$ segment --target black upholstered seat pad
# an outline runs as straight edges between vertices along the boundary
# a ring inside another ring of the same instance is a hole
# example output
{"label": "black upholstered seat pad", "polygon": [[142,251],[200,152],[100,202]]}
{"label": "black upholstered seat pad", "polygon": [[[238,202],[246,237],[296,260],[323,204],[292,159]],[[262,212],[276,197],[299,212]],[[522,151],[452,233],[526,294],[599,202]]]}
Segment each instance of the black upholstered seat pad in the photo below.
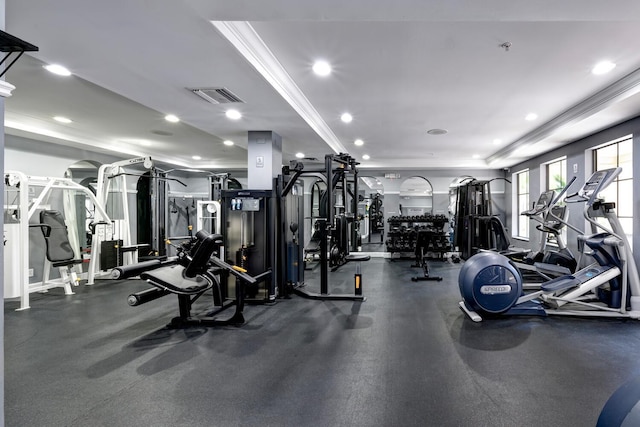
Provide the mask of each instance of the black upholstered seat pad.
{"label": "black upholstered seat pad", "polygon": [[145,280],[149,280],[152,284],[160,288],[169,290],[169,292],[194,294],[202,291],[208,288],[209,282],[203,276],[199,275],[193,278],[184,277],[185,268],[180,265],[170,265],[172,266],[163,267],[143,273],[139,276]]}
{"label": "black upholstered seat pad", "polygon": [[63,215],[59,211],[51,210],[45,210],[40,212],[40,222],[45,225],[49,226],[48,232],[45,236],[46,248],[46,253],[47,259],[51,262],[58,262],[71,261],[76,257],[70,243],[67,229]]}

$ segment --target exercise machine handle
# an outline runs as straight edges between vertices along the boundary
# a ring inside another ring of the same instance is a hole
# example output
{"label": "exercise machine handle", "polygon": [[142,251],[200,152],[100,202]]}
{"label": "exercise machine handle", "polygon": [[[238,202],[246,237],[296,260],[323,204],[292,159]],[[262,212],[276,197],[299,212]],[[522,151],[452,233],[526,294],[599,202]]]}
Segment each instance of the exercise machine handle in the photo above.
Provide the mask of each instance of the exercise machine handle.
{"label": "exercise machine handle", "polygon": [[99,221],[97,222],[91,222],[89,225],[89,229],[91,234],[94,235],[96,226],[101,225],[108,225],[111,223],[103,221]]}
{"label": "exercise machine handle", "polygon": [[[549,206],[553,206],[560,202],[560,201],[562,197],[568,190],[576,180],[578,176],[573,176],[571,180],[569,182],[561,191],[552,202]],[[567,198],[571,197],[572,196],[567,196]]]}
{"label": "exercise machine handle", "polygon": [[214,256],[210,260],[213,264],[224,269],[234,276],[250,284],[255,284],[265,279],[272,274],[272,270],[268,270],[254,277],[250,276],[245,269],[234,265],[229,264]]}
{"label": "exercise machine handle", "polygon": [[52,227],[50,225],[46,224],[42,224],[38,223],[39,224],[29,224],[29,227],[39,227],[41,230],[44,236],[48,238],[50,236]]}

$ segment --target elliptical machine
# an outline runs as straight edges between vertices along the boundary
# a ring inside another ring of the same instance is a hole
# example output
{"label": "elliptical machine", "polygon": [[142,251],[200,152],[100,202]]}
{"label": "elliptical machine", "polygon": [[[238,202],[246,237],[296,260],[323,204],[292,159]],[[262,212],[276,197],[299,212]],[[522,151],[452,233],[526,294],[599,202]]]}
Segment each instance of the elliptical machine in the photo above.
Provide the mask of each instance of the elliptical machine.
{"label": "elliptical machine", "polygon": [[[534,221],[539,223],[536,228],[540,230],[538,226],[544,223],[544,220],[556,197],[556,194],[554,190],[549,190],[541,194],[531,209],[521,212],[520,215],[525,216],[531,221]],[[540,245],[537,250],[531,250],[526,253],[524,257],[510,256],[506,253],[502,253],[506,256],[517,262],[529,265],[532,265],[537,262],[542,262],[545,252],[547,236],[544,230],[540,240]]]}
{"label": "elliptical machine", "polygon": [[[565,275],[542,284],[539,291],[524,294],[521,274],[511,260],[497,253],[485,252],[475,255],[468,260],[460,271],[459,284],[462,300],[458,306],[475,322],[482,322],[482,316],[493,315],[561,315],[599,317],[620,317],[640,319],[640,281],[635,261],[626,236],[615,213],[615,204],[602,200],[598,196],[621,172],[622,168],[613,168],[593,173],[579,192],[566,198],[565,202],[585,202],[583,217],[590,223],[594,234],[588,236],[584,235],[578,237],[595,261],[591,264],[573,274]],[[610,229],[597,222],[596,218],[605,218],[609,223]]]}
{"label": "elliptical machine", "polygon": [[[505,254],[514,261],[521,272],[528,277],[533,277],[539,280],[547,281],[559,276],[574,273],[578,265],[578,261],[566,244],[561,234],[565,225],[583,235],[582,231],[568,223],[568,211],[566,205],[559,205],[563,197],[578,177],[574,176],[558,195],[552,190],[542,193],[532,209],[521,213],[539,224],[535,228],[541,232],[539,248],[535,252],[531,251],[521,260]],[[549,250],[547,246],[550,234],[558,245],[558,250]]]}

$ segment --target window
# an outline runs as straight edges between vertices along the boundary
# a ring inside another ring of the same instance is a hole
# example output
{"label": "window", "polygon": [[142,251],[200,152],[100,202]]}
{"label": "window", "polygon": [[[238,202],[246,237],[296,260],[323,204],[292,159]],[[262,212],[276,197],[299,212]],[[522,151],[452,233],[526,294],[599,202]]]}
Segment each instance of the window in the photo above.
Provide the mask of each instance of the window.
{"label": "window", "polygon": [[[632,244],[633,224],[633,198],[628,196],[633,195],[633,184],[632,153],[633,141],[631,136],[621,140],[598,148],[593,150],[593,157],[594,171],[617,167],[621,167],[622,171],[615,181],[599,195],[609,202],[615,202],[616,206],[616,213],[630,244]],[[598,217],[598,221],[602,220],[604,225],[608,227],[607,220]]]}
{"label": "window", "polygon": [[517,203],[517,214],[516,218],[517,224],[517,237],[529,238],[529,222],[528,217],[521,215],[522,212],[529,209],[529,170],[525,170],[520,172],[516,173]]}
{"label": "window", "polygon": [[566,165],[566,157],[549,163],[546,166],[546,190],[553,190],[559,193],[563,189],[567,182]]}
{"label": "window", "polygon": [[[545,172],[546,186],[546,190],[554,190],[557,196],[560,193],[567,183],[567,177],[566,158],[555,160],[546,164]],[[563,227],[560,233],[560,237],[565,243],[567,240],[567,228]],[[555,240],[555,236],[549,232],[547,239],[548,243],[558,244]],[[559,205],[563,205],[565,203],[560,201]]]}

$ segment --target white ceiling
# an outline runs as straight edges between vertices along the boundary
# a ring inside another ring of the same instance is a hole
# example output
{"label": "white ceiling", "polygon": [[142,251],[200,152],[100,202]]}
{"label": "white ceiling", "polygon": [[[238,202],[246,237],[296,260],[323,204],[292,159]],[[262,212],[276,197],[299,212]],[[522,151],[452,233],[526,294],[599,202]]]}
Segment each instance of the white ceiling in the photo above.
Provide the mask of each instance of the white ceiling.
{"label": "white ceiling", "polygon": [[[128,156],[149,154],[158,160],[184,167],[230,169],[246,167],[247,130],[273,130],[283,137],[285,162],[299,152],[319,159],[329,152],[346,150],[357,159],[368,153],[372,159],[362,161],[363,168],[390,169],[506,167],[640,114],[640,53],[635,42],[640,39],[640,1],[492,1],[462,0],[454,2],[407,0],[388,2],[366,0],[307,2],[296,0],[255,1],[170,0],[114,0],[102,3],[77,0],[6,0],[6,31],[40,47],[40,51],[18,61],[6,79],[17,87],[6,103],[6,133]],[[185,88],[225,86],[246,103],[212,106]],[[320,57],[332,63],[335,72],[325,79],[311,73],[312,62]],[[593,76],[589,69],[603,58],[618,64],[607,76]],[[44,63],[62,63],[75,74],[69,78],[55,76],[42,69]],[[231,105],[245,115],[240,121],[229,121],[223,113]],[[50,118],[59,114],[75,120],[71,125],[58,124]],[[168,112],[178,115],[183,122],[173,125],[162,119]],[[431,136],[426,131],[435,127],[449,130],[447,135]],[[351,124],[342,123],[339,116],[347,110],[355,117]],[[531,123],[523,119],[531,111],[540,117]],[[237,146],[225,147],[221,141],[231,138]],[[366,141],[362,148],[352,144],[357,137]],[[221,27],[241,35],[234,40]],[[499,45],[511,42],[508,52]]]}

